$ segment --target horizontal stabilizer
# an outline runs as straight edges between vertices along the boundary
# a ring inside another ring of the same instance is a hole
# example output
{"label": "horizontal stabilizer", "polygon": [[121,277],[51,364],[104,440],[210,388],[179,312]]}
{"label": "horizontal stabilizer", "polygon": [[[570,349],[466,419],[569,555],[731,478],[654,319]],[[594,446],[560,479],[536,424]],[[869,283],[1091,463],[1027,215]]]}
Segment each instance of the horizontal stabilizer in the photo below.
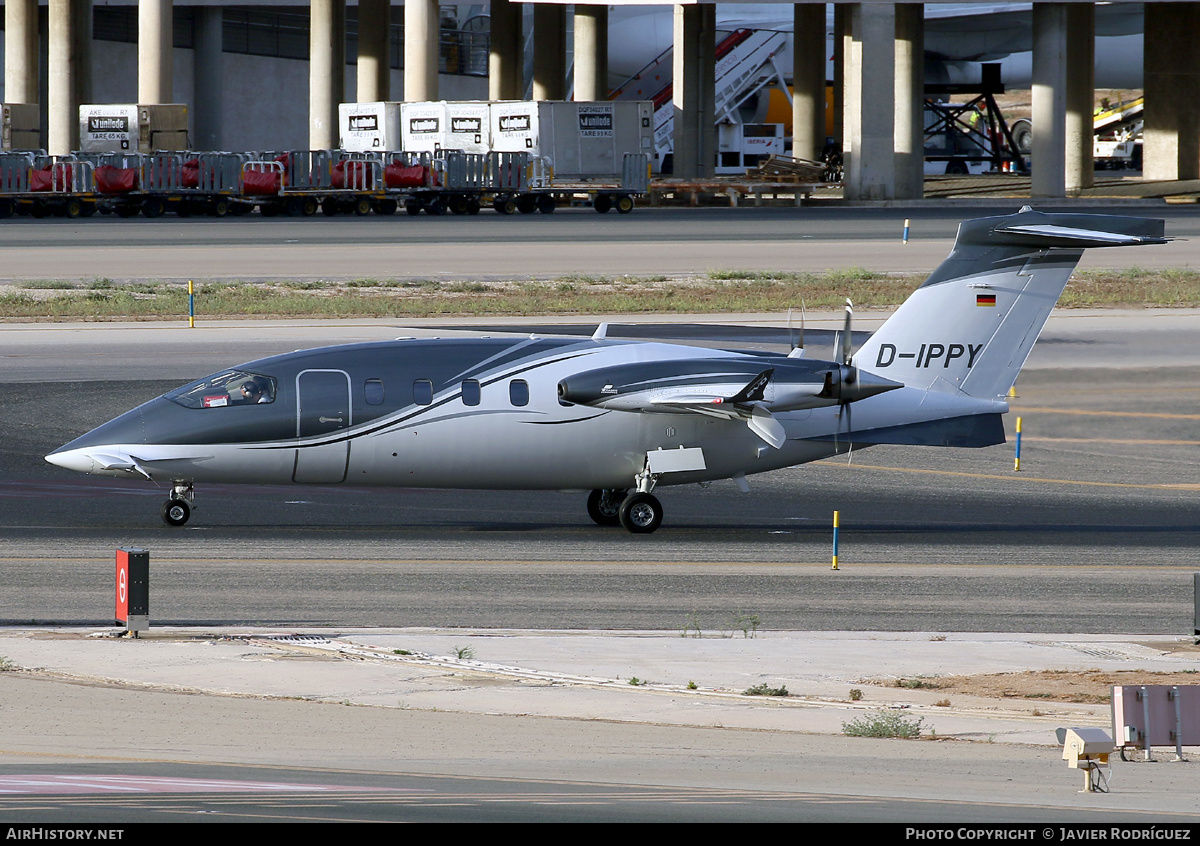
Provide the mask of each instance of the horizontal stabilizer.
{"label": "horizontal stabilizer", "polygon": [[1034,239],[1041,247],[1080,248],[1114,246],[1132,246],[1167,243],[1167,239],[1160,234],[1156,236],[1116,231],[1095,230],[1049,224],[1031,224],[1027,225],[997,226],[994,231],[998,233],[1009,233]]}

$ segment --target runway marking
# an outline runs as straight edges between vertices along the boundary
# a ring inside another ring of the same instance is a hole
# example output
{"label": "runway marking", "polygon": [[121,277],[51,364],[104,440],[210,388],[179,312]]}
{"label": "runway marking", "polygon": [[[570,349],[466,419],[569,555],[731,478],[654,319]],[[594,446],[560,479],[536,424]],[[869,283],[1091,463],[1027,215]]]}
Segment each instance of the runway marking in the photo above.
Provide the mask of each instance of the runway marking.
{"label": "runway marking", "polygon": [[1160,483],[1142,484],[1043,478],[1031,476],[988,474],[916,468],[904,468],[873,465],[853,464],[847,465],[836,459],[829,459],[812,463],[808,466],[832,468],[847,470],[869,470],[968,478],[1017,482],[1055,484],[1111,488],[1154,490],[1200,490],[1200,483],[1192,484],[1187,483],[1177,484]]}
{"label": "runway marking", "polygon": [[1035,412],[1039,413],[1087,416],[1101,416],[1168,419],[1193,420],[1200,420],[1200,414],[1181,414],[1157,412],[1131,412],[1081,409],[1061,409],[1045,407],[1018,407],[1014,405],[1012,411],[1019,411],[1023,414]]}
{"label": "runway marking", "polygon": [[1069,443],[1098,443],[1132,445],[1179,445],[1196,446],[1200,445],[1200,441],[1192,440],[1146,439],[1093,438],[1049,437],[1023,435],[1023,441]]}
{"label": "runway marking", "polygon": [[[160,794],[169,793],[234,793],[283,792],[292,793],[315,792],[360,792],[365,788],[327,784],[298,784],[292,783],[136,776],[9,775],[0,777],[0,794],[88,794],[118,792],[127,795],[131,792]],[[395,788],[407,792],[431,792],[413,788]],[[369,788],[373,790],[389,790],[386,788]]]}

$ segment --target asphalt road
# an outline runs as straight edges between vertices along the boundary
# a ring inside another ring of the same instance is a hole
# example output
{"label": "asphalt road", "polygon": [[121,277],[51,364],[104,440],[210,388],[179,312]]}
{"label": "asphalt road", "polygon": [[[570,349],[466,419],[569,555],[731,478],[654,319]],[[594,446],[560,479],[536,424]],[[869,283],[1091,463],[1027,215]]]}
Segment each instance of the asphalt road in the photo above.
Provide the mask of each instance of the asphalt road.
{"label": "asphalt road", "polygon": [[[570,274],[629,275],[700,273],[718,269],[761,270],[816,270],[856,268],[884,271],[928,272],[947,255],[961,219],[1016,212],[1018,201],[1003,203],[892,209],[829,207],[715,209],[711,208],[639,209],[628,215],[599,215],[584,209],[565,209],[553,214],[504,217],[487,211],[476,217],[393,217],[180,219],[169,216],[151,220],[97,216],[86,220],[12,218],[0,224],[6,279],[152,279],[156,280],[405,278],[440,279],[532,277],[549,278]],[[1193,239],[1158,248],[1088,251],[1081,267],[1179,267],[1200,265],[1200,215],[1194,206],[1117,203],[1053,209],[1165,217],[1170,236]],[[910,242],[901,244],[904,220],[911,220]]]}

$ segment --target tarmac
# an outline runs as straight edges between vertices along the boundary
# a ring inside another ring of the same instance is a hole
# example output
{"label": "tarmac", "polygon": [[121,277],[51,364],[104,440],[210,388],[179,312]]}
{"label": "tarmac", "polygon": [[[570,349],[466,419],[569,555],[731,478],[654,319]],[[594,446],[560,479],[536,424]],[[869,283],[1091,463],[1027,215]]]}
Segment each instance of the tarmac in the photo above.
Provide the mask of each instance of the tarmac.
{"label": "tarmac", "polygon": [[[68,682],[222,696],[276,698],[473,714],[539,716],[567,719],[841,735],[846,724],[892,711],[921,726],[924,736],[993,743],[1057,746],[1056,727],[1112,727],[1110,706],[1035,699],[992,699],[959,695],[922,683],[940,676],[1050,670],[1197,672],[1200,660],[1191,638],[1160,635],[1106,635],[754,631],[749,623],[744,630],[721,632],[544,631],[401,629],[280,630],[153,627],[135,639],[119,629],[56,628],[0,631],[0,652],[5,670]],[[755,686],[787,695],[746,695]]]}

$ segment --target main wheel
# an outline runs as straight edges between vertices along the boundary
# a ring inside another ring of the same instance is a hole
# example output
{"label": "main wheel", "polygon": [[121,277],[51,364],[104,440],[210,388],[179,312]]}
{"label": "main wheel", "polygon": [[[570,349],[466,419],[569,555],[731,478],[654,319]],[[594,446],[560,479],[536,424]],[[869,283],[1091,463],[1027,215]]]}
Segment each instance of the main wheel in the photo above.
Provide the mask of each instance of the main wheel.
{"label": "main wheel", "polygon": [[592,490],[587,499],[587,511],[591,519],[600,526],[616,526],[620,524],[620,506],[626,492],[622,490]]}
{"label": "main wheel", "polygon": [[620,524],[628,531],[632,533],[652,533],[660,526],[663,515],[662,506],[655,496],[648,493],[635,492],[624,499],[619,510],[619,516]]}
{"label": "main wheel", "polygon": [[190,517],[191,508],[185,500],[179,499],[169,499],[164,504],[161,512],[163,521],[169,525],[178,527],[185,525]]}

